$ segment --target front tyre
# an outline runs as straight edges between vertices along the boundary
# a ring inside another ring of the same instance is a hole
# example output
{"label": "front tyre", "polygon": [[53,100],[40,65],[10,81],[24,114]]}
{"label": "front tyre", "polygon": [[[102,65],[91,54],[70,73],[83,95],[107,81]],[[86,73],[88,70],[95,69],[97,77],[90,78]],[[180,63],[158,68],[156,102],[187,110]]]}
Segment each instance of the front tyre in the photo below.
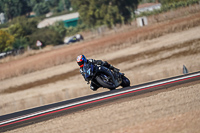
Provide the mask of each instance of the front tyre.
{"label": "front tyre", "polygon": [[116,88],[113,82],[112,82],[108,80],[106,75],[100,74],[102,75],[96,76],[97,83],[98,82],[102,87],[107,88],[111,90],[115,89]]}
{"label": "front tyre", "polygon": [[130,81],[127,77],[123,76],[122,77],[122,81],[121,85],[123,88],[126,87],[130,86]]}

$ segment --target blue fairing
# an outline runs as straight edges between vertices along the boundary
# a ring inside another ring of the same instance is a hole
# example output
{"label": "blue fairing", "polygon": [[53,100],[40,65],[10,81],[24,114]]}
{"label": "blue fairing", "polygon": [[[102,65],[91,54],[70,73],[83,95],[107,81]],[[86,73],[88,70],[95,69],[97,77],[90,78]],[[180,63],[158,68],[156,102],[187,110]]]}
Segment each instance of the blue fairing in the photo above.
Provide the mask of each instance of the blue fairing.
{"label": "blue fairing", "polygon": [[84,63],[83,69],[84,75],[86,79],[92,76],[93,74],[94,65],[90,63]]}

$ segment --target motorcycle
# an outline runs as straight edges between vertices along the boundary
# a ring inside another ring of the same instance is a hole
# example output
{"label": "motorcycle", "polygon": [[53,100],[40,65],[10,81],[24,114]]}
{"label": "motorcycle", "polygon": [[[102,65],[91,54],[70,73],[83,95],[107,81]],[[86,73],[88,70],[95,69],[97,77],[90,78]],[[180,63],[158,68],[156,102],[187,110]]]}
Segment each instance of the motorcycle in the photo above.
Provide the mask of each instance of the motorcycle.
{"label": "motorcycle", "polygon": [[88,80],[88,85],[90,82],[98,88],[100,87],[107,88],[111,90],[113,90],[120,86],[125,87],[131,86],[130,85],[130,80],[126,77],[125,77],[123,73],[118,72],[114,72],[114,71],[109,69],[106,67],[99,65],[95,65],[91,63],[84,63],[83,70],[84,77],[87,82]]}

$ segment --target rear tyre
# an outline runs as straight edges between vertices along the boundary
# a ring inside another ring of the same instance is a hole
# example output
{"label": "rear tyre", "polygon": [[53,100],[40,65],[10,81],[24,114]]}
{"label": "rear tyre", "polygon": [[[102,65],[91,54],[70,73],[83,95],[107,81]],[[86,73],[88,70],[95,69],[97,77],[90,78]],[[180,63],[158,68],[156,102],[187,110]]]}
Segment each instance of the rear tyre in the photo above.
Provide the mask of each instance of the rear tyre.
{"label": "rear tyre", "polygon": [[122,87],[126,87],[130,86],[130,81],[127,77],[123,76],[122,77],[122,81],[121,85]]}
{"label": "rear tyre", "polygon": [[113,83],[109,81],[107,81],[106,77],[105,79],[103,74],[102,74],[98,76],[96,76],[97,83],[98,82],[102,87],[107,88],[111,90],[114,90],[115,88],[115,87],[114,83]]}

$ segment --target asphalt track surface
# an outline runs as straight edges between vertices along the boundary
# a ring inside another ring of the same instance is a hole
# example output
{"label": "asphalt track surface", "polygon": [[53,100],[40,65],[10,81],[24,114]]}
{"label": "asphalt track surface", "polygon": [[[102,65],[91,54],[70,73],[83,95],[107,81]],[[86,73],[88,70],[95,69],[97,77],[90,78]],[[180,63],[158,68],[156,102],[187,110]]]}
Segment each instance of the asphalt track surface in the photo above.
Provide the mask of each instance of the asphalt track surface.
{"label": "asphalt track surface", "polygon": [[120,99],[138,95],[158,90],[176,86],[179,85],[191,82],[198,80],[200,80],[200,71],[197,72],[188,74],[161,80],[151,82],[139,85],[128,87],[110,91],[87,96],[74,99],[61,102],[48,105],[35,108],[18,112],[2,116],[0,116],[0,132],[4,132],[5,131],[10,130],[29,125],[34,123],[39,122],[50,119],[56,117],[68,114],[73,113],[77,111],[83,110],[110,102],[115,102],[115,101]]}

